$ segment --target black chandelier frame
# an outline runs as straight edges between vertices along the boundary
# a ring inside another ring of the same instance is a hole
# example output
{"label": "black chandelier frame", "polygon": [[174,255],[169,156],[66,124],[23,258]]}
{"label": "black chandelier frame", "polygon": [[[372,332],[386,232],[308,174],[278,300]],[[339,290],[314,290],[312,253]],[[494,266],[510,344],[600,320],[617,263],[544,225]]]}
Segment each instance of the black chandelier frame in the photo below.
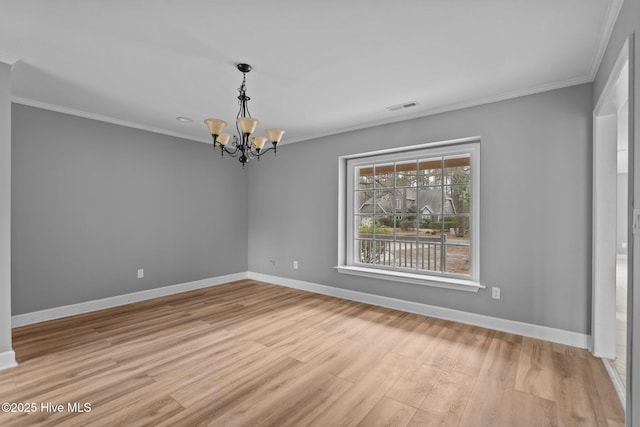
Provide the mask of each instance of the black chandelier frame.
{"label": "black chandelier frame", "polygon": [[[243,167],[248,161],[257,158],[258,162],[261,156],[272,150],[276,155],[278,141],[270,141],[272,146],[267,149],[257,148],[251,141],[252,137],[250,133],[241,132],[238,120],[236,120],[236,125],[237,135],[232,135],[232,149],[227,148],[228,144],[222,144],[218,142],[219,134],[212,134],[213,140],[213,147],[220,146],[221,150],[221,158],[226,154],[232,157],[237,157]],[[243,75],[242,85],[238,88],[239,94],[238,98],[240,107],[236,118],[252,118],[248,106],[248,102],[252,99],[247,95],[246,78],[246,74],[252,70],[251,65],[244,63],[238,63],[237,68]]]}

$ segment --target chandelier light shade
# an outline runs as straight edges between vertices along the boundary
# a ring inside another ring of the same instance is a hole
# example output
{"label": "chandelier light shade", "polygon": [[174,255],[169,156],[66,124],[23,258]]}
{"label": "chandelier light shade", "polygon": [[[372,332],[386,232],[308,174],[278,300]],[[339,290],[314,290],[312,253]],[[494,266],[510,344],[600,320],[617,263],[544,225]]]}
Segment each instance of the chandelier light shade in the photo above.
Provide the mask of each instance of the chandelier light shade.
{"label": "chandelier light shade", "polygon": [[[265,153],[272,150],[276,153],[277,144],[280,142],[285,131],[280,129],[269,128],[265,130],[267,136],[251,136],[255,131],[259,121],[251,116],[248,109],[248,102],[250,98],[246,93],[246,74],[251,71],[252,67],[248,64],[241,63],[237,65],[238,70],[243,73],[243,78],[238,97],[240,107],[237,115],[236,124],[237,135],[232,135],[222,132],[227,125],[227,121],[215,118],[208,118],[204,120],[213,138],[213,144],[214,150],[219,144],[222,157],[226,153],[233,157],[239,157],[239,160],[243,166],[250,160],[254,158],[259,158]],[[271,142],[272,146],[264,151],[263,149],[267,141]]]}
{"label": "chandelier light shade", "polygon": [[272,141],[280,141],[282,137],[285,132],[284,130],[276,129],[266,129],[265,131],[267,135],[267,138],[271,140]]}
{"label": "chandelier light shade", "polygon": [[222,131],[227,124],[225,121],[217,119],[210,118],[205,120],[205,124],[207,125],[209,129],[211,134],[220,135]]}
{"label": "chandelier light shade", "polygon": [[223,133],[219,135],[218,136],[217,141],[221,146],[225,146],[227,144],[231,137],[231,136],[232,135]]}
{"label": "chandelier light shade", "polygon": [[252,139],[253,144],[257,151],[262,149],[264,146],[267,140],[267,138],[266,137],[258,136],[253,136]]}

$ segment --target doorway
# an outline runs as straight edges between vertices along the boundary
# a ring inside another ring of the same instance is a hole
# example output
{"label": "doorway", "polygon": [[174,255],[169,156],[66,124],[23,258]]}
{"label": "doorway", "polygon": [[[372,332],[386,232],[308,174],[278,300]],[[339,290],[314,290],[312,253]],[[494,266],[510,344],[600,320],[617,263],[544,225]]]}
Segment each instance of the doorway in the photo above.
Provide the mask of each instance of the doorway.
{"label": "doorway", "polygon": [[629,124],[629,45],[627,41],[621,52],[594,110],[593,185],[593,207],[592,276],[593,280],[592,301],[592,353],[603,359],[622,403],[625,407],[628,341],[627,334],[628,317],[627,294],[630,263],[633,249],[631,231],[629,226],[631,215],[629,200],[633,190],[633,167],[630,161]]}

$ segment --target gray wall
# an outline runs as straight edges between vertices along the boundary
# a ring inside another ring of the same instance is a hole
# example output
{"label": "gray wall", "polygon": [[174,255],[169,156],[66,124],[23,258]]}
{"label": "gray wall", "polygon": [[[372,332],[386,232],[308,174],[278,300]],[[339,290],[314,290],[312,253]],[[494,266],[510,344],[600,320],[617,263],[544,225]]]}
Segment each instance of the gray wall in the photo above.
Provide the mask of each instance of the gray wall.
{"label": "gray wall", "polygon": [[[530,96],[342,134],[284,146],[279,150],[277,160],[266,159],[249,171],[249,183],[259,182],[265,184],[249,186],[249,270],[359,291],[588,334],[590,330],[590,276],[592,84],[586,84]],[[473,293],[425,287],[343,275],[333,269],[337,262],[337,183],[338,156],[393,147],[481,135],[481,283],[502,288],[502,300],[491,300],[489,290]],[[300,270],[292,270],[293,259],[299,260]],[[275,267],[268,260],[276,260]]]}
{"label": "gray wall", "polygon": [[[209,145],[20,105],[13,103],[12,262],[12,310],[14,315],[54,307],[218,276],[247,270],[247,221],[246,174],[236,161],[222,160]],[[137,279],[137,268],[144,268],[145,278]]]}

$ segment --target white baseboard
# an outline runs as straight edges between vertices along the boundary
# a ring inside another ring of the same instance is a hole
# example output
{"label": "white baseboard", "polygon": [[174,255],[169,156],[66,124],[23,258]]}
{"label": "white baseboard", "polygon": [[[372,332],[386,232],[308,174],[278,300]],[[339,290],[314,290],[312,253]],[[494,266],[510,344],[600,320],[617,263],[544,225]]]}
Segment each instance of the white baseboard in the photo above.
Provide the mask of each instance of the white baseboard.
{"label": "white baseboard", "polygon": [[588,348],[590,336],[584,334],[553,328],[493,317],[393,298],[292,279],[252,272],[243,272],[143,291],[38,311],[12,316],[12,327],[16,327],[127,304],[192,290],[204,288],[247,278],[326,295],[438,318],[487,328],[581,348]]}
{"label": "white baseboard", "polygon": [[158,288],[121,295],[64,306],[28,313],[12,316],[12,327],[16,327],[65,317],[123,305],[192,290],[199,289],[248,278],[248,272],[241,272],[232,274],[210,278]]}
{"label": "white baseboard", "polygon": [[623,410],[626,410],[626,392],[625,387],[621,378],[618,372],[615,368],[613,360],[605,358],[601,359],[612,382],[620,400]]}
{"label": "white baseboard", "polygon": [[0,353],[0,371],[6,369],[11,368],[17,366],[17,364],[14,351],[8,351]]}
{"label": "white baseboard", "polygon": [[261,281],[312,292],[399,310],[482,327],[571,346],[586,349],[589,344],[589,335],[553,328],[466,312],[409,301],[323,285],[292,279],[258,273],[248,272],[249,279]]}

